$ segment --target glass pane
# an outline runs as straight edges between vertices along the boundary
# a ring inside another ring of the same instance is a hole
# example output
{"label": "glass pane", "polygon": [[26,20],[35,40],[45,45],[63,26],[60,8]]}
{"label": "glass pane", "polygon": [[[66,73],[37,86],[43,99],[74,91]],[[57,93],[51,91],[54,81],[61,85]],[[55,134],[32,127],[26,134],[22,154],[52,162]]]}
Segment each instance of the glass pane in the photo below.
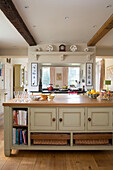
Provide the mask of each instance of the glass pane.
{"label": "glass pane", "polygon": [[47,88],[49,86],[50,82],[50,67],[43,67],[42,70],[42,88]]}
{"label": "glass pane", "polygon": [[80,80],[80,67],[69,67],[68,78],[68,85],[70,86],[71,85],[75,85],[75,81],[76,79],[78,83]]}

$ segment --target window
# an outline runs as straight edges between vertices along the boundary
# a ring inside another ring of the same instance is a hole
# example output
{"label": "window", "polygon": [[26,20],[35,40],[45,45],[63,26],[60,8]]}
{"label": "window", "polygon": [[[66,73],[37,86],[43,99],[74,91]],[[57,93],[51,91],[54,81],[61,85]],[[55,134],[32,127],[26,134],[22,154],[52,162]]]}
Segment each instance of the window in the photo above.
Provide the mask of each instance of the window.
{"label": "window", "polygon": [[49,86],[50,82],[50,67],[42,67],[42,88],[47,88]]}
{"label": "window", "polygon": [[76,79],[79,83],[80,79],[80,67],[69,67],[68,74],[68,85],[70,86],[71,85],[75,85],[75,81]]}

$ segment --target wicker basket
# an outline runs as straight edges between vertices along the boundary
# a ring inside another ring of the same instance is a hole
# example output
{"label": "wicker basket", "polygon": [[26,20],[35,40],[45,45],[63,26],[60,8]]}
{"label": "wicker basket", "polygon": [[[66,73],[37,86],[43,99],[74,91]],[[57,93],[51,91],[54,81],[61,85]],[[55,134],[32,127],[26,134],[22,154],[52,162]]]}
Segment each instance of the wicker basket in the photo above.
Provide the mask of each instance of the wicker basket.
{"label": "wicker basket", "polygon": [[67,140],[40,140],[34,139],[33,142],[33,144],[37,145],[35,144],[40,145],[67,145]]}
{"label": "wicker basket", "polygon": [[65,134],[53,133],[32,133],[31,136],[31,140],[33,140],[33,144],[36,145],[36,144],[39,145],[67,145],[69,140],[70,140],[70,135],[69,134]]}
{"label": "wicker basket", "polygon": [[75,141],[75,145],[104,145],[109,144],[109,140],[107,139],[78,139],[76,140]]}
{"label": "wicker basket", "polygon": [[90,134],[86,133],[88,134],[74,134],[73,136],[74,140],[74,144],[77,145],[106,145],[110,143],[110,139],[112,139],[112,134],[105,133],[105,134],[98,133],[94,134],[88,133]]}

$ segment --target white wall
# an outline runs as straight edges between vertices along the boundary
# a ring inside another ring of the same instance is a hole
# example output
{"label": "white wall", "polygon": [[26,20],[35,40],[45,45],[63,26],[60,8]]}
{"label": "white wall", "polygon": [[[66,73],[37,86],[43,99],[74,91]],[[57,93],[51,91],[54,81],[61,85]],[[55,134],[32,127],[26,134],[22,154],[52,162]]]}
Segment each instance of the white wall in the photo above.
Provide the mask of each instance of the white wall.
{"label": "white wall", "polygon": [[4,49],[6,48],[2,49],[4,48],[0,49],[0,56],[3,57],[7,57],[7,58],[9,57],[14,58],[12,57],[16,58],[14,57],[20,57],[25,58],[23,57],[28,57],[28,48],[14,48]]}
{"label": "white wall", "polygon": [[20,64],[24,67],[25,65],[25,67],[28,71],[28,58],[12,58],[12,62],[13,66],[15,64]]}

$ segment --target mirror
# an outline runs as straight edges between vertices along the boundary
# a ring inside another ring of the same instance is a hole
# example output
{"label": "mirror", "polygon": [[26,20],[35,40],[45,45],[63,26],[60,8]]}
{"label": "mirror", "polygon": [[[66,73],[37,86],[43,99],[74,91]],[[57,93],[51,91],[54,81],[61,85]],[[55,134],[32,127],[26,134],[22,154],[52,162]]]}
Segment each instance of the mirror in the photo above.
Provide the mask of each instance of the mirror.
{"label": "mirror", "polygon": [[48,63],[39,64],[42,71],[42,88],[48,88],[50,83],[55,88],[71,88],[69,87],[78,88],[82,88],[85,84],[85,64],[76,63],[64,64],[54,64]]}

